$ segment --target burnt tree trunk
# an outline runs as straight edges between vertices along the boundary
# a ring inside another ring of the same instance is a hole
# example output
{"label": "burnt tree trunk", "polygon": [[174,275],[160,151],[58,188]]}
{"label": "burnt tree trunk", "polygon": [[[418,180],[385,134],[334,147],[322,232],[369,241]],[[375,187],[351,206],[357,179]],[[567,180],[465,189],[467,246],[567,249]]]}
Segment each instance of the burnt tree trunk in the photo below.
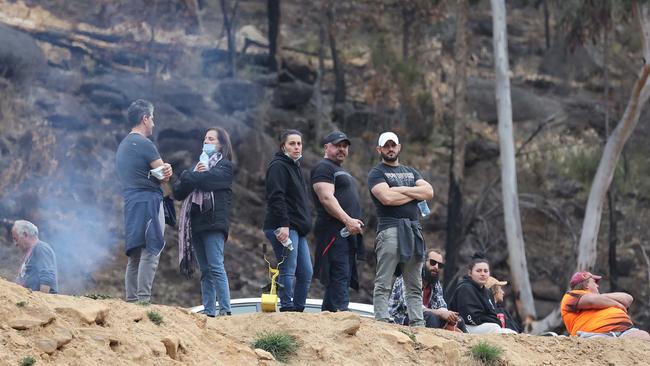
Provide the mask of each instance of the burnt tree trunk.
{"label": "burnt tree trunk", "polygon": [[346,95],[345,74],[344,67],[340,59],[339,53],[336,44],[336,34],[337,36],[336,27],[336,2],[334,1],[329,4],[327,11],[327,15],[328,25],[327,24],[330,50],[333,63],[333,69],[335,76],[335,87],[334,104],[340,104],[345,103],[346,99]]}
{"label": "burnt tree trunk", "polygon": [[450,160],[450,170],[447,215],[446,264],[447,271],[445,272],[444,285],[448,287],[457,270],[459,248],[463,241],[463,211],[463,193],[462,186],[464,178],[465,148],[465,128],[467,120],[467,64],[468,42],[467,21],[469,9],[468,0],[459,0],[457,4],[455,47],[454,54],[456,69],[454,92],[454,127],[452,135],[452,148]]}
{"label": "burnt tree trunk", "polygon": [[278,40],[281,17],[280,0],[267,0],[268,27],[269,47],[269,58],[268,60],[269,68],[275,71],[279,70],[280,63],[278,57]]}
{"label": "burnt tree trunk", "polygon": [[223,15],[224,27],[226,31],[228,47],[228,52],[229,60],[228,64],[229,68],[229,76],[235,78],[237,73],[236,66],[236,48],[235,39],[236,17],[239,1],[235,0],[234,5],[231,10],[228,0],[221,0],[220,3]]}

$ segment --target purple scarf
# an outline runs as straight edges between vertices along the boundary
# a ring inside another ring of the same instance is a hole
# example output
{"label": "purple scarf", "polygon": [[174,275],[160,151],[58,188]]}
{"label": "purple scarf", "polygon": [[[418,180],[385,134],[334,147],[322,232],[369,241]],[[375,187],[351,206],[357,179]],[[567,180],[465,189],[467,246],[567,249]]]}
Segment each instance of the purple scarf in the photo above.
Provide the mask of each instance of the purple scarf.
{"label": "purple scarf", "polygon": [[[206,192],[195,190],[183,200],[181,207],[179,222],[179,239],[178,243],[179,247],[178,254],[179,265],[181,273],[185,275],[187,279],[191,278],[195,270],[196,260],[193,245],[192,247],[191,213],[192,203],[197,204],[201,210],[204,199],[212,199],[214,202],[213,192]],[[210,157],[208,164],[208,170],[215,166],[222,159],[222,154],[216,153]],[[196,171],[198,165],[193,169]]]}

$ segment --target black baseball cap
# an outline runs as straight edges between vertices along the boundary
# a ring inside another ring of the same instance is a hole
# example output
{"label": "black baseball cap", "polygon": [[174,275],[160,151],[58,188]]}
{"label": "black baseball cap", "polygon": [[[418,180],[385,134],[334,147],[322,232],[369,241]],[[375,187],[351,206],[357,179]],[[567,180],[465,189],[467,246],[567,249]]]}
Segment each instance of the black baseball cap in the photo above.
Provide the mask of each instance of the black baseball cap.
{"label": "black baseball cap", "polygon": [[338,131],[334,131],[329,134],[325,137],[323,138],[322,143],[324,145],[328,143],[337,144],[343,141],[347,141],[349,145],[350,143],[351,145],[350,141],[346,135],[342,132]]}

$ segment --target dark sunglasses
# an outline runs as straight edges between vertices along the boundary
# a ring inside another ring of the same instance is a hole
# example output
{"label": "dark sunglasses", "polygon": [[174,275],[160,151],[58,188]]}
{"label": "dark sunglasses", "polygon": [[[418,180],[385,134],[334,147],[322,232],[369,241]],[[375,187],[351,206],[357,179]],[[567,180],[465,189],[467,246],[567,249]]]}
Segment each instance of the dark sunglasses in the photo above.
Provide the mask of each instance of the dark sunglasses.
{"label": "dark sunglasses", "polygon": [[433,259],[429,259],[429,262],[430,266],[434,267],[434,266],[438,265],[438,268],[443,268],[444,266],[444,264]]}

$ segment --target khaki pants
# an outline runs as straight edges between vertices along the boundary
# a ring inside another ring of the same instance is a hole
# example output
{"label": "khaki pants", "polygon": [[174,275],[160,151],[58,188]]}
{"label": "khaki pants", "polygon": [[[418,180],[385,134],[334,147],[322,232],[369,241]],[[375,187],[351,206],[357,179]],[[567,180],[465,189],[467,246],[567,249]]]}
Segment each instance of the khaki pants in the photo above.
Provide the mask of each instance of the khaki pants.
{"label": "khaki pants", "polygon": [[375,319],[381,321],[389,321],[388,304],[395,270],[399,264],[405,284],[405,297],[409,322],[411,326],[424,326],[425,322],[423,318],[422,305],[422,282],[421,273],[423,262],[414,256],[406,263],[399,263],[399,254],[397,232],[397,227],[392,227],[379,232],[376,239],[376,245],[375,250],[377,258],[377,266],[373,296],[373,303],[375,315]]}

